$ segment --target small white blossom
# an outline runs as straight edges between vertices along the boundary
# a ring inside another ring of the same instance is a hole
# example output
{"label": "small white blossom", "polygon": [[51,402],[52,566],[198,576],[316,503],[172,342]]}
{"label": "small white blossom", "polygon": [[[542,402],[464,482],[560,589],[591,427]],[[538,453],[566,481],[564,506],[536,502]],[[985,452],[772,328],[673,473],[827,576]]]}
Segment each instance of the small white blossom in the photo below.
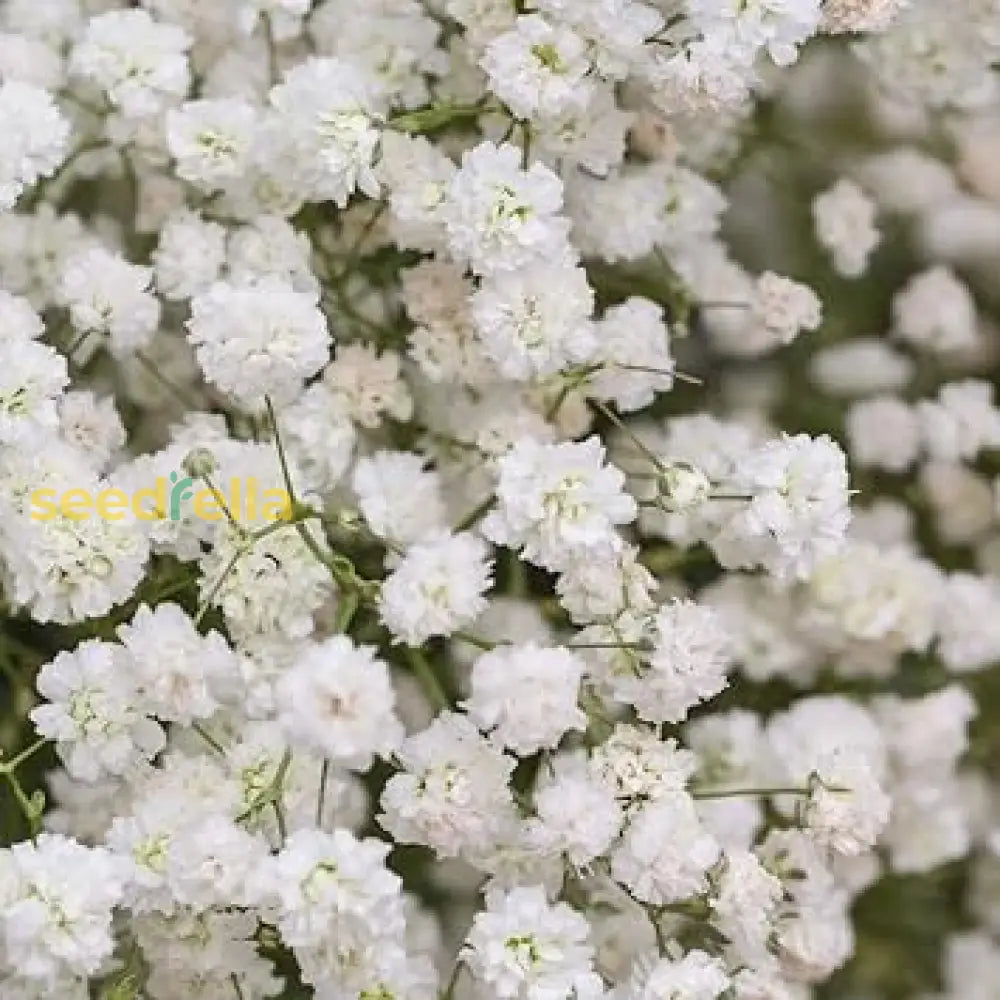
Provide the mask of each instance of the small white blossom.
{"label": "small white blossom", "polygon": [[[481,655],[472,668],[472,694],[465,704],[470,716],[482,730],[492,732],[498,741],[523,757],[544,748],[553,749],[568,730],[585,728],[587,716],[576,706],[585,664],[570,651],[563,648],[546,648],[530,643],[522,646],[504,647]],[[532,697],[524,697],[529,689]]]}

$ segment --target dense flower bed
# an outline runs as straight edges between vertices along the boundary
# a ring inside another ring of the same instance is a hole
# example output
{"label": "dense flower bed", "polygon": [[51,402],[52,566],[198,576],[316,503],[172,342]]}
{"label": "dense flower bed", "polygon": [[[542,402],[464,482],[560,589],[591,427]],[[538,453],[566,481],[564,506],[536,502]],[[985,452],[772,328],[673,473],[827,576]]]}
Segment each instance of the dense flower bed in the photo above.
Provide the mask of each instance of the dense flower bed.
{"label": "dense flower bed", "polygon": [[1000,341],[1000,1],[990,0],[221,0],[1,0],[0,20],[0,996],[5,1000],[923,1000],[994,1000],[1000,987],[1000,414],[993,395]]}

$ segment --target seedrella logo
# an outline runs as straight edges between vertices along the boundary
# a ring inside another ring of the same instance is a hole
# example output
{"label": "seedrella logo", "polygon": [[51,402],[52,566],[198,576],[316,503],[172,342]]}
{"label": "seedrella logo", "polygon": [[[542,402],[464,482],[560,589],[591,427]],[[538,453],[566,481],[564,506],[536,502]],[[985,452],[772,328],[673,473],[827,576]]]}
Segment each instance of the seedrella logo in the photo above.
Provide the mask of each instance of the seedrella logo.
{"label": "seedrella logo", "polygon": [[172,472],[169,477],[172,485],[170,492],[169,512],[168,516],[170,521],[179,521],[181,517],[181,501],[193,499],[194,494],[193,489],[188,489],[194,485],[194,480],[189,477],[178,479],[178,473]]}
{"label": "seedrella logo", "polygon": [[229,516],[243,522],[289,520],[292,515],[292,501],[286,489],[262,488],[255,477],[229,479],[228,490],[199,483],[191,477],[173,471],[168,477],[157,477],[151,487],[139,489],[130,494],[119,488],[107,488],[94,493],[84,489],[70,489],[60,493],[52,488],[35,490],[30,497],[30,518],[38,522],[62,518],[79,521],[95,516],[108,521],[123,521],[131,516],[140,521],[180,521],[190,516],[204,521],[220,521]]}

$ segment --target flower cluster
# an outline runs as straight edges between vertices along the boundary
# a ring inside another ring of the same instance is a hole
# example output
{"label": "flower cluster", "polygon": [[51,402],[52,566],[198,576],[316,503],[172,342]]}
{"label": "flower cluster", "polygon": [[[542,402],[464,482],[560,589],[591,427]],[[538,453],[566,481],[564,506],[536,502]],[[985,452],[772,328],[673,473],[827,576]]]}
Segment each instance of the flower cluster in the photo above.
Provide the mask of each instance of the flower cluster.
{"label": "flower cluster", "polygon": [[992,277],[1000,260],[1000,6],[993,0],[338,0],[6,0],[0,4],[0,993],[4,1000],[800,1000],[840,998],[987,1000],[1000,988],[1000,717],[1000,405],[995,397],[1000,318]]}

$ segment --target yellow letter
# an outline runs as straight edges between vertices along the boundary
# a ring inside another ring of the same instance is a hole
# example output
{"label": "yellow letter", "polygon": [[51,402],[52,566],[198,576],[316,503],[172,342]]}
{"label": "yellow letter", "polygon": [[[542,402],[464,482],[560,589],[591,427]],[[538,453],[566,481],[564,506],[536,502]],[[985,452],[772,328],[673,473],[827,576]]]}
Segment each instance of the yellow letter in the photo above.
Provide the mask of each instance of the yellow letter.
{"label": "yellow letter", "polygon": [[222,519],[222,511],[218,504],[218,500],[211,490],[205,489],[196,493],[193,499],[193,510],[196,517],[203,520],[215,522]]}
{"label": "yellow letter", "polygon": [[267,520],[273,521],[282,520],[290,520],[292,516],[292,505],[288,492],[282,489],[269,489],[264,492],[263,517]]}
{"label": "yellow letter", "polygon": [[120,521],[124,519],[128,504],[127,494],[121,489],[114,488],[105,490],[98,494],[96,504],[97,515],[106,521]]}
{"label": "yellow letter", "polygon": [[90,516],[93,499],[87,491],[82,489],[71,489],[63,494],[60,507],[62,515],[70,520],[81,521]]}
{"label": "yellow letter", "polygon": [[[155,489],[141,489],[136,491],[132,499],[132,510],[138,520],[149,522],[167,519],[166,480],[162,477],[157,477],[155,483]],[[153,509],[143,507],[142,502],[149,497],[153,500]]]}
{"label": "yellow letter", "polygon": [[53,519],[57,515],[58,508],[55,501],[56,493],[53,489],[38,489],[31,494],[31,519],[38,521],[45,521]]}

